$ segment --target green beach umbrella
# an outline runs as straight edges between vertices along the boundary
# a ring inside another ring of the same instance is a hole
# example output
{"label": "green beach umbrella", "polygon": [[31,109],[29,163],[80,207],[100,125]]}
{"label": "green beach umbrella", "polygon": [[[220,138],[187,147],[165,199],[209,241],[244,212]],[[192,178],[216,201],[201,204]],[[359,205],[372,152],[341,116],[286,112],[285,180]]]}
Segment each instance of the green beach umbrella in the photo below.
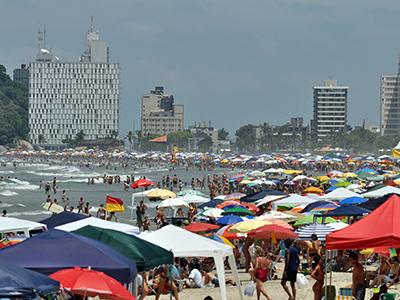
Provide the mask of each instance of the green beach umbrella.
{"label": "green beach umbrella", "polygon": [[172,252],[168,251],[163,248],[132,235],[127,234],[122,232],[109,229],[105,229],[92,226],[89,225],[72,232],[80,235],[96,240],[105,244],[129,258],[135,260],[139,272],[147,271],[164,264],[173,264],[173,256]]}
{"label": "green beach umbrella", "polygon": [[183,190],[177,193],[175,193],[179,196],[191,195],[195,195],[203,197],[208,197],[205,194],[200,191],[192,189],[185,189],[187,190]]}
{"label": "green beach umbrella", "polygon": [[[293,225],[296,227],[310,224],[315,223],[314,220],[314,216],[312,215],[308,215],[298,219]],[[325,218],[324,224],[337,222],[336,220],[331,217],[325,217]],[[320,224],[322,223],[323,218],[321,217],[315,217],[316,222]]]}
{"label": "green beach umbrella", "polygon": [[242,207],[233,207],[228,209],[223,212],[223,215],[231,214],[240,215],[253,215],[253,213],[247,209]]}
{"label": "green beach umbrella", "polygon": [[340,187],[341,187],[345,188],[352,184],[351,182],[347,181],[341,181],[337,183],[333,186]]}

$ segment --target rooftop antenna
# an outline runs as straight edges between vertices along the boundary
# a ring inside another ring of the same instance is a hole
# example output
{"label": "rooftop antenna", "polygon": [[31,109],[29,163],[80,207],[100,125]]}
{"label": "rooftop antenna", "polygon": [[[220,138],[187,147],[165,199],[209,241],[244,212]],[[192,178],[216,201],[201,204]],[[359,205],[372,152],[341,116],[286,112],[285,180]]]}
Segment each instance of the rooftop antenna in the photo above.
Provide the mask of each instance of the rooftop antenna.
{"label": "rooftop antenna", "polygon": [[38,46],[38,51],[40,52],[43,47],[43,30],[42,32],[41,28],[39,28],[37,34],[38,34],[37,38]]}
{"label": "rooftop antenna", "polygon": [[46,48],[46,28],[44,25],[43,32],[43,48],[47,49]]}
{"label": "rooftop antenna", "polygon": [[91,18],[91,24],[90,31],[93,32],[94,30],[94,19],[92,15]]}

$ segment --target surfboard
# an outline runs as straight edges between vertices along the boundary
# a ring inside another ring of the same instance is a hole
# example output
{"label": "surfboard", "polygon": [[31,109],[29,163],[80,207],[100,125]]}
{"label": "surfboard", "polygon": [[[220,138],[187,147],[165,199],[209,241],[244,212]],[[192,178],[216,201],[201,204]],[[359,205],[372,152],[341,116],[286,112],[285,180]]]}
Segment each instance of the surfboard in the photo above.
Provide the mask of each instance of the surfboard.
{"label": "surfboard", "polygon": [[47,210],[53,213],[58,214],[64,211],[64,207],[61,206],[57,204],[49,202],[44,202],[46,203],[43,203],[42,207]]}

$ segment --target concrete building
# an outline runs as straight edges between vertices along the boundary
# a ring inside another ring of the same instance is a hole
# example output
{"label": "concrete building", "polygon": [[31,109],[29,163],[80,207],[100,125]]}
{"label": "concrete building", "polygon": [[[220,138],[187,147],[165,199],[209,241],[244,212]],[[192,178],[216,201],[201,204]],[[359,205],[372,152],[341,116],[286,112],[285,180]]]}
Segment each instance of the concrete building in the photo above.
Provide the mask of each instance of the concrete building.
{"label": "concrete building", "polygon": [[381,135],[387,136],[394,135],[400,135],[400,56],[399,59],[398,75],[382,75],[381,79],[380,108],[380,131]]}
{"label": "concrete building", "polygon": [[317,86],[313,87],[313,96],[314,100],[313,109],[313,119],[311,122],[311,126],[312,136],[320,140],[330,134],[338,131],[346,130],[347,124],[347,113],[348,91],[348,86],[337,86],[337,81],[332,79],[330,80],[325,80],[323,86]]}
{"label": "concrete building", "polygon": [[163,87],[158,86],[152,91],[142,97],[141,106],[141,128],[142,136],[157,135],[166,135],[174,132],[183,131],[184,129],[184,106],[180,105],[174,104],[174,96],[165,94]]}
{"label": "concrete building", "polygon": [[99,34],[94,30],[93,23],[87,34],[87,47],[80,60],[71,62],[63,61],[59,59],[49,50],[45,46],[45,35],[44,31],[39,31],[38,38],[39,49],[35,60],[30,63],[29,68],[29,133],[32,144],[53,148],[61,148],[66,146],[64,142],[75,138],[78,133],[83,132],[85,140],[95,140],[117,135],[119,126],[120,78],[120,68],[118,63],[109,63],[109,52],[107,44],[99,39]]}
{"label": "concrete building", "polygon": [[29,85],[29,70],[27,65],[25,64],[21,64],[21,67],[13,70],[13,81],[20,83],[27,86]]}

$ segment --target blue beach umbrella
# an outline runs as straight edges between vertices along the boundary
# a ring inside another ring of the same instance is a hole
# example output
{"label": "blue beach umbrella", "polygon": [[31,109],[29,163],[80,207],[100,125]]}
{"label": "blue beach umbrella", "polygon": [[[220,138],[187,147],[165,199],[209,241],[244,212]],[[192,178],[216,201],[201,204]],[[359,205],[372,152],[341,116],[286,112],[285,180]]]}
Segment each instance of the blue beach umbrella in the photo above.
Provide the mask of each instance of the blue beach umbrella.
{"label": "blue beach umbrella", "polygon": [[338,203],[341,205],[355,205],[369,201],[366,199],[361,197],[357,197],[355,196],[353,197],[345,198]]}
{"label": "blue beach umbrella", "polygon": [[228,214],[218,219],[217,222],[218,224],[225,225],[235,224],[239,222],[244,221],[242,220],[244,219],[239,216],[231,214]]}

